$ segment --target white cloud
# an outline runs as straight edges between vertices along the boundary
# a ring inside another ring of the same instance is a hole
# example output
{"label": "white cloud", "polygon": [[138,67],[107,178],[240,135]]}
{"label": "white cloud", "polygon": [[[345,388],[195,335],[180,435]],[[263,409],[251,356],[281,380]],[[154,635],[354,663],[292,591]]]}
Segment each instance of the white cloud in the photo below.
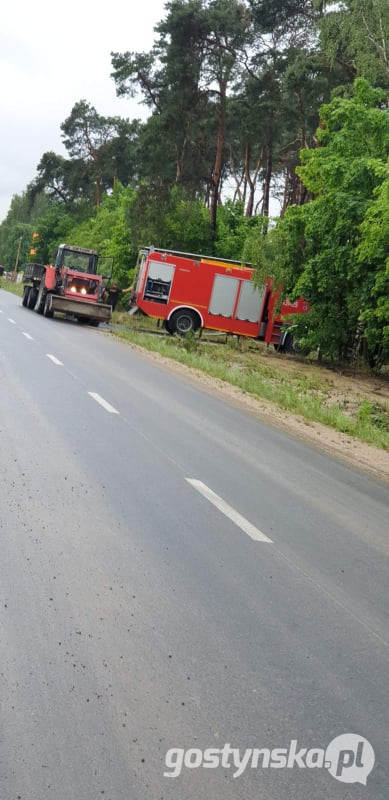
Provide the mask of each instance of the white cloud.
{"label": "white cloud", "polygon": [[7,11],[2,14],[0,38],[0,74],[1,96],[0,119],[0,219],[6,214],[12,194],[21,192],[33,177],[42,153],[48,150],[63,152],[59,125],[68,115],[74,103],[83,97],[92,103],[101,114],[127,117],[144,117],[147,111],[132,100],[116,98],[114,82],[111,78],[111,51],[149,50],[154,38],[153,27],[164,15],[164,0],[145,0],[141,3],[130,0],[112,0],[108,3],[99,5],[97,0],[67,0],[66,4],[60,5],[44,0],[23,0],[7,4]]}

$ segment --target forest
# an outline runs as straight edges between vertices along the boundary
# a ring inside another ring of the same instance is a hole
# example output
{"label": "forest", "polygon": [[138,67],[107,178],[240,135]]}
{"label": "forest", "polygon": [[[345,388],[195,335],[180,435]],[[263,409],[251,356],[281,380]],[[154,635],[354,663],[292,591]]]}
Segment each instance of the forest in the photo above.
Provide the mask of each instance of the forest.
{"label": "forest", "polygon": [[112,52],[112,91],[123,98],[123,114],[129,98],[137,98],[149,111],[145,120],[105,116],[86,99],[77,99],[60,128],[67,156],[50,151],[43,152],[34,175],[22,194],[13,196],[7,216],[0,226],[0,264],[11,271],[20,245],[20,265],[29,260],[49,263],[54,247],[63,241],[114,256],[114,274],[121,287],[129,286],[139,246],[149,245],[246,261],[254,265],[259,284],[269,274],[291,299],[303,295],[312,309],[298,324],[300,340],[308,350],[317,350],[328,359],[346,361],[358,350],[375,370],[389,360],[389,3],[385,0],[172,0],[165,4],[164,16],[155,28],[154,43],[150,52]]}

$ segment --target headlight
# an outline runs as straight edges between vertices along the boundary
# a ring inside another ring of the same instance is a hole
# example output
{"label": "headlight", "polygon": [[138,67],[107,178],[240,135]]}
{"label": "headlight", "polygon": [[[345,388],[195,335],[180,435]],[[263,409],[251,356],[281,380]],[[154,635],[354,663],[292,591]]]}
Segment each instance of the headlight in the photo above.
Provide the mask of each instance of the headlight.
{"label": "headlight", "polygon": [[87,291],[85,287],[82,287],[81,290],[81,294],[85,295],[86,293],[87,295]]}
{"label": "headlight", "polygon": [[70,291],[74,293],[77,291],[75,286],[73,285],[70,287]]}

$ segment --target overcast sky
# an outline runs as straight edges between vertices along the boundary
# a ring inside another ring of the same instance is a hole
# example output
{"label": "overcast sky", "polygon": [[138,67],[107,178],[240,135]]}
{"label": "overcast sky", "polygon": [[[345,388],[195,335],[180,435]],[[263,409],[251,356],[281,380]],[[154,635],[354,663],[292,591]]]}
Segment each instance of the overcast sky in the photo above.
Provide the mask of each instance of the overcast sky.
{"label": "overcast sky", "polygon": [[33,178],[42,153],[49,150],[64,153],[60,132],[60,124],[69,114],[75,102],[83,98],[92,103],[101,114],[128,117],[143,117],[147,114],[145,107],[125,98],[117,98],[111,72],[110,51],[148,50],[153,42],[153,27],[164,15],[164,0],[111,0],[103,5],[96,0],[69,0],[62,4],[38,0],[8,0],[3,9],[0,27],[0,74],[1,96],[0,121],[0,220],[6,215],[12,195],[23,191],[29,181]]}

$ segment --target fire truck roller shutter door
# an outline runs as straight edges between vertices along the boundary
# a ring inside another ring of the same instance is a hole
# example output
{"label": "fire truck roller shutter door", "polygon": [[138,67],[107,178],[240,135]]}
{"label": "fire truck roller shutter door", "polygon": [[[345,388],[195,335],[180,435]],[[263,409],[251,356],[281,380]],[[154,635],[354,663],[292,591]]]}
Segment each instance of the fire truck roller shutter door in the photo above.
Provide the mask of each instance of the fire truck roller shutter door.
{"label": "fire truck roller shutter door", "polygon": [[209,308],[209,314],[231,318],[235,304],[239,283],[239,279],[233,277],[217,274],[215,276]]}
{"label": "fire truck roller shutter door", "polygon": [[236,314],[236,318],[243,321],[247,321],[255,323],[259,322],[262,309],[265,290],[265,286],[259,288],[250,280],[243,281]]}

